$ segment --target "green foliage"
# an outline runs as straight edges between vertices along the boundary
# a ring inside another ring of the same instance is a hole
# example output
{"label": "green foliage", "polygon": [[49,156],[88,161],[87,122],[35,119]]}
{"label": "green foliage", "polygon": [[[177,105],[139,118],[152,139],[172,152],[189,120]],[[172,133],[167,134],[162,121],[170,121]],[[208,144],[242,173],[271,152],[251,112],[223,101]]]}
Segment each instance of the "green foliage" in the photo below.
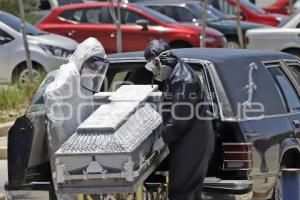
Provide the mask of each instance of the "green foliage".
{"label": "green foliage", "polygon": [[2,86],[0,89],[0,123],[15,120],[15,118],[23,114],[24,114],[25,109],[30,102],[34,94],[38,88],[40,84],[44,78],[46,74],[47,73],[41,73],[43,74],[39,77],[33,82],[29,82],[24,85],[20,86],[21,85],[16,84],[9,86]]}
{"label": "green foliage", "polygon": [[[38,21],[40,17],[34,14],[32,14],[32,11],[35,11],[38,0],[31,0],[32,3],[29,4],[28,1],[24,0],[23,0],[26,20],[29,23],[34,24]],[[0,10],[3,11],[10,13],[18,17],[20,16],[19,13],[19,9],[18,0],[0,0]]]}

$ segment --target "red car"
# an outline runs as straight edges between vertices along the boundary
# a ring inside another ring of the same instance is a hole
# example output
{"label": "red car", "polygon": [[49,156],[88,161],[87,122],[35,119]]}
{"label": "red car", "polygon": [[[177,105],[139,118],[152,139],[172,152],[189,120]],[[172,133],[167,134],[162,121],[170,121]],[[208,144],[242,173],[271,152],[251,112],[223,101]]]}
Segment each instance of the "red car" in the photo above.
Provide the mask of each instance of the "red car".
{"label": "red car", "polygon": [[[288,12],[289,0],[277,0],[276,2],[268,6],[263,7],[264,10],[271,13],[290,14]],[[293,0],[293,3],[295,3],[295,0]]]}
{"label": "red car", "polygon": [[[268,13],[254,4],[252,3],[248,0],[240,0],[240,2],[241,6],[240,6],[242,18],[246,21],[264,24],[273,26],[277,26],[284,20],[288,18],[286,15],[274,14]],[[231,15],[235,15],[236,0],[217,0],[215,4],[217,4],[218,8],[224,12]]]}
{"label": "red car", "polygon": [[[137,4],[122,4],[121,15],[123,51],[135,51],[144,50],[149,41],[155,38],[161,38],[168,42],[172,48],[199,47],[200,43],[201,29],[196,27],[179,24],[172,19],[153,10]],[[109,8],[109,4],[105,2],[99,3],[77,4],[55,8],[50,14],[37,24],[37,27],[45,31],[67,36],[79,42],[80,42],[89,37],[94,37],[99,39],[108,53],[112,53],[116,52],[116,27],[110,14]],[[206,46],[220,48],[226,46],[226,40],[223,34],[214,29],[208,28],[206,32]]]}

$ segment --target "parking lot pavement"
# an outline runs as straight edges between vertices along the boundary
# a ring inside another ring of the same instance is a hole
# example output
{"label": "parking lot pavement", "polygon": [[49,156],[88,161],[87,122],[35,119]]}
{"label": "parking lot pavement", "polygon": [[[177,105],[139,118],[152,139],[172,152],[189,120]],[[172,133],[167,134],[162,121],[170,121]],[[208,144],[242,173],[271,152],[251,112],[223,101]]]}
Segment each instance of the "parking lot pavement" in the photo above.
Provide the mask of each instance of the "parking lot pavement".
{"label": "parking lot pavement", "polygon": [[7,137],[0,137],[0,160],[6,160],[7,158]]}
{"label": "parking lot pavement", "polygon": [[7,183],[7,160],[0,160],[0,200],[2,200],[1,198],[4,194],[4,185],[6,181]]}

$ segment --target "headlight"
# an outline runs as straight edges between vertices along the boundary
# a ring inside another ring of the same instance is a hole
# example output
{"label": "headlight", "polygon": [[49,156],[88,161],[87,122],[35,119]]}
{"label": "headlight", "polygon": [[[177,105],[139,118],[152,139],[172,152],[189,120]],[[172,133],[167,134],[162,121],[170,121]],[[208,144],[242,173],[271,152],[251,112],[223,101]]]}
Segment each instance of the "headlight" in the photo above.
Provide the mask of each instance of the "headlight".
{"label": "headlight", "polygon": [[59,47],[57,47],[49,45],[40,45],[42,49],[51,55],[58,57],[62,57],[65,58],[69,57],[69,56],[71,52],[69,50]]}
{"label": "headlight", "polygon": [[280,22],[284,19],[281,17],[276,17],[276,19],[279,23]]}

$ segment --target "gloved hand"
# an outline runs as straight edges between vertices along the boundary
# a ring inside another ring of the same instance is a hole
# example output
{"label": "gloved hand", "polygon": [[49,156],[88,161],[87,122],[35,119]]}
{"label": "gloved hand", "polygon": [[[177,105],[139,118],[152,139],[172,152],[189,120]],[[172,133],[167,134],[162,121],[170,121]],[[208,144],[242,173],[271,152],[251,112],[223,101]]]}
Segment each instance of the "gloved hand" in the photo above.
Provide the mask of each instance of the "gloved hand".
{"label": "gloved hand", "polygon": [[159,137],[154,143],[152,149],[154,151],[160,151],[166,144],[164,142],[162,137]]}

